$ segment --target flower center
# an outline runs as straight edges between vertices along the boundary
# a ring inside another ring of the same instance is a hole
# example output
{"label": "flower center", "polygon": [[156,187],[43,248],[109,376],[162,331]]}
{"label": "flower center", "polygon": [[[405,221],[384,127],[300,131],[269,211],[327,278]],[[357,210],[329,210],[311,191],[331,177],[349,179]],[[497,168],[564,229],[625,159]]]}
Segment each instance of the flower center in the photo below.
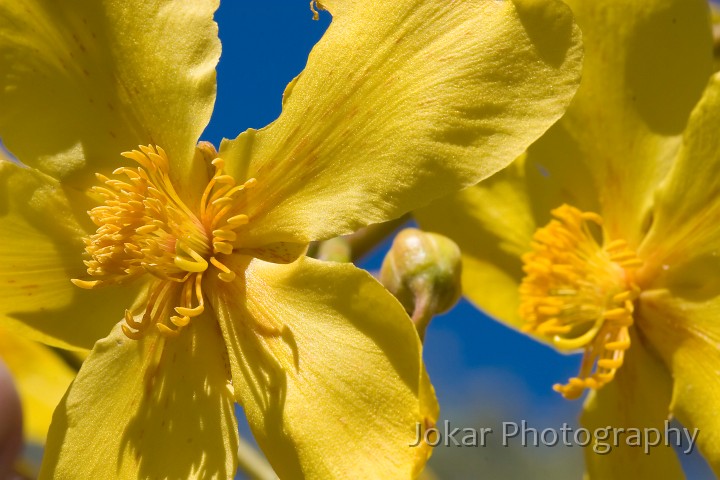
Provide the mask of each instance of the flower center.
{"label": "flower center", "polygon": [[211,268],[223,282],[231,282],[236,276],[220,259],[224,255],[230,255],[237,246],[236,230],[248,224],[248,216],[239,212],[244,204],[241,192],[255,185],[255,178],[237,186],[233,177],[224,173],[224,161],[219,157],[211,161],[216,170],[204,191],[197,214],[182,201],[169,178],[169,160],[163,149],[155,146],[140,146],[138,150],[121,154],[139,164],[137,168],[120,167],[112,173],[117,176],[124,175],[125,179],[109,178],[100,174],[95,175],[105,185],[93,187],[92,191],[104,199],[104,203],[88,212],[98,231],[84,239],[88,258],[85,262],[90,279],[72,279],[75,285],[88,289],[129,281],[147,273],[153,276],[144,308],[138,311],[126,310],[123,330],[128,337],[138,340],[153,323],[162,334],[173,335],[204,311],[202,284],[203,275]]}
{"label": "flower center", "polygon": [[533,237],[532,250],[523,256],[525,276],[520,287],[520,315],[525,321],[524,330],[546,338],[561,350],[585,349],[579,374],[564,385],[554,385],[554,389],[568,399],[578,398],[586,388],[597,389],[611,381],[623,362],[624,353],[630,346],[629,328],[633,322],[633,302],[639,293],[639,288],[634,282],[633,273],[642,263],[624,240],[614,240],[600,247],[590,228],[591,224],[602,225],[602,218],[595,213],[583,212],[566,204],[550,212],[555,218],[546,226],[537,230]]}

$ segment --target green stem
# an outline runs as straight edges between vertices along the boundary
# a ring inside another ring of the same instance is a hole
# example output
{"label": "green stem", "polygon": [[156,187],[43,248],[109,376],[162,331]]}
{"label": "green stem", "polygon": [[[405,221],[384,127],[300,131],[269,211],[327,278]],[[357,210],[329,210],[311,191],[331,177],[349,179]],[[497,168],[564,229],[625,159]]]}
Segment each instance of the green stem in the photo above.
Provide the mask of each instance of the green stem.
{"label": "green stem", "polygon": [[373,249],[410,219],[410,214],[408,213],[399,218],[382,223],[375,223],[359,230],[351,234],[346,237],[350,246],[350,250],[352,253],[352,261],[356,262],[366,255]]}
{"label": "green stem", "polygon": [[244,472],[251,480],[277,480],[278,478],[272,468],[262,454],[249,443],[240,437],[239,442],[237,455],[238,463],[238,468]]}
{"label": "green stem", "polygon": [[415,297],[415,306],[411,318],[415,326],[421,341],[424,343],[425,332],[430,322],[433,318],[435,313],[433,308],[431,308],[430,301],[431,296],[426,294],[421,294]]}
{"label": "green stem", "polygon": [[384,223],[373,224],[345,237],[350,247],[352,261],[356,262],[376,247],[386,238],[392,234],[412,217],[408,214]]}
{"label": "green stem", "polygon": [[345,236],[332,238],[321,242],[313,242],[308,249],[307,256],[323,260],[342,261],[351,262],[355,263],[376,247],[384,240],[407,222],[411,218],[409,213],[399,218],[383,223],[373,224],[361,229],[354,233]]}
{"label": "green stem", "polygon": [[345,237],[337,237],[321,242],[318,246],[316,253],[315,258],[325,261],[346,262],[351,262],[351,248],[349,243]]}

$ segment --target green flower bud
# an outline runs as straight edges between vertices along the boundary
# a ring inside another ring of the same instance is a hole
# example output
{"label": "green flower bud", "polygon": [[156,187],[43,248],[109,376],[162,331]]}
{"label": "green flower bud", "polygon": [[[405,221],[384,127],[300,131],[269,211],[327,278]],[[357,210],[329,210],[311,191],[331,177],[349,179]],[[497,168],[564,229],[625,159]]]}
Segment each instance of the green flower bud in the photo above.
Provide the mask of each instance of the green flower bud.
{"label": "green flower bud", "polygon": [[381,268],[380,279],[383,284],[401,303],[412,317],[420,336],[424,338],[424,332],[432,317],[447,311],[454,306],[461,296],[461,256],[459,247],[450,239],[438,234],[425,232],[412,228],[401,231],[395,238],[391,248],[384,260]]}
{"label": "green flower bud", "polygon": [[351,262],[351,247],[348,241],[345,237],[335,237],[320,243],[315,257],[323,261],[346,262]]}

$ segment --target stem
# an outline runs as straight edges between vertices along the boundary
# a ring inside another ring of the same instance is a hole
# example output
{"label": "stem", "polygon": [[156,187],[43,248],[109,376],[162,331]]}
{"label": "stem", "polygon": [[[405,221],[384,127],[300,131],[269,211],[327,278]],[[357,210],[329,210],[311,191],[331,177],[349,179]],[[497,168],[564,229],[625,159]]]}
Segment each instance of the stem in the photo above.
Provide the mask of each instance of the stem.
{"label": "stem", "polygon": [[372,250],[411,218],[410,214],[407,214],[394,220],[382,223],[373,224],[363,228],[351,234],[339,237],[332,238],[324,241],[311,243],[306,255],[315,258],[323,260],[344,261],[355,263]]}
{"label": "stem", "polygon": [[430,322],[434,316],[434,309],[431,308],[430,301],[431,295],[424,293],[416,296],[415,301],[415,306],[411,318],[415,326],[421,341],[424,343],[425,332]]}
{"label": "stem", "polygon": [[249,443],[242,438],[239,438],[237,457],[238,461],[238,468],[244,472],[251,480],[278,480],[277,476],[263,455]]}
{"label": "stem", "polygon": [[325,261],[346,262],[351,262],[351,246],[345,237],[335,237],[320,243],[316,252],[315,258]]}
{"label": "stem", "polygon": [[350,247],[352,261],[356,262],[368,253],[410,219],[410,214],[406,214],[401,217],[387,222],[374,224],[368,226],[356,232],[345,237]]}

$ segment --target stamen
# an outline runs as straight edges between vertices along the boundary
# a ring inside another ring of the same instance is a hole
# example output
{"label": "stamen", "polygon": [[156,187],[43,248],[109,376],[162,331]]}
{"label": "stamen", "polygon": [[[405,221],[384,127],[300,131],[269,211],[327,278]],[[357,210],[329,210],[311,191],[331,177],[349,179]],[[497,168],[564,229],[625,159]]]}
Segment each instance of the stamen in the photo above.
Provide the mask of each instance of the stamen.
{"label": "stamen", "polygon": [[92,289],[101,284],[100,280],[89,281],[78,279],[71,279],[71,282],[77,286],[84,289]]}
{"label": "stamen", "polygon": [[163,324],[162,324],[157,323],[156,326],[159,333],[167,337],[176,337],[178,334],[179,330],[174,330]]}
{"label": "stamen", "polygon": [[221,270],[222,273],[218,274],[218,278],[223,281],[228,282],[233,281],[235,277],[235,273],[229,270],[229,268],[220,262],[213,256],[210,261],[214,266]]}
{"label": "stamen", "polygon": [[227,221],[230,224],[237,227],[238,226],[246,225],[249,221],[249,217],[247,215],[241,214],[229,218]]}
{"label": "stamen", "polygon": [[181,240],[176,240],[176,244],[175,248],[176,252],[181,252],[190,255],[192,260],[179,256],[175,256],[174,261],[175,265],[183,270],[196,273],[205,271],[207,269],[208,265],[207,261],[198,253],[184,244]]}
{"label": "stamen", "polygon": [[83,239],[88,259],[84,260],[90,279],[71,279],[77,287],[88,289],[130,281],[148,273],[157,279],[149,287],[146,307],[140,318],[137,313],[126,311],[122,329],[129,338],[141,339],[152,323],[162,335],[174,336],[204,311],[202,284],[203,275],[210,269],[222,281],[231,283],[237,275],[217,257],[232,254],[242,243],[241,229],[249,224],[249,216],[243,212],[246,202],[243,192],[255,186],[257,182],[253,177],[238,186],[232,176],[224,172],[225,162],[219,157],[211,162],[215,170],[204,191],[197,209],[199,215],[186,205],[176,191],[169,175],[170,161],[165,151],[157,146],[148,145],[120,155],[137,162],[138,168],[121,167],[114,170],[113,175],[124,175],[126,179],[110,178],[99,173],[95,175],[103,185],[92,187],[91,192],[102,199],[102,204],[87,212],[98,229],[95,233]]}
{"label": "stamen", "polygon": [[520,286],[521,303],[520,314],[526,322],[522,330],[545,337],[559,349],[572,350],[583,348],[585,352],[578,376],[570,379],[566,385],[554,385],[554,389],[569,399],[578,398],[586,388],[597,389],[611,381],[623,362],[624,353],[630,346],[629,328],[633,322],[634,300],[640,292],[633,280],[633,272],[642,263],[624,240],[618,239],[606,243],[605,248],[599,245],[590,229],[591,224],[602,225],[602,218],[595,213],[582,211],[567,205],[563,205],[551,212],[555,218],[546,226],[537,230],[533,238],[532,250],[523,256],[525,276]]}

